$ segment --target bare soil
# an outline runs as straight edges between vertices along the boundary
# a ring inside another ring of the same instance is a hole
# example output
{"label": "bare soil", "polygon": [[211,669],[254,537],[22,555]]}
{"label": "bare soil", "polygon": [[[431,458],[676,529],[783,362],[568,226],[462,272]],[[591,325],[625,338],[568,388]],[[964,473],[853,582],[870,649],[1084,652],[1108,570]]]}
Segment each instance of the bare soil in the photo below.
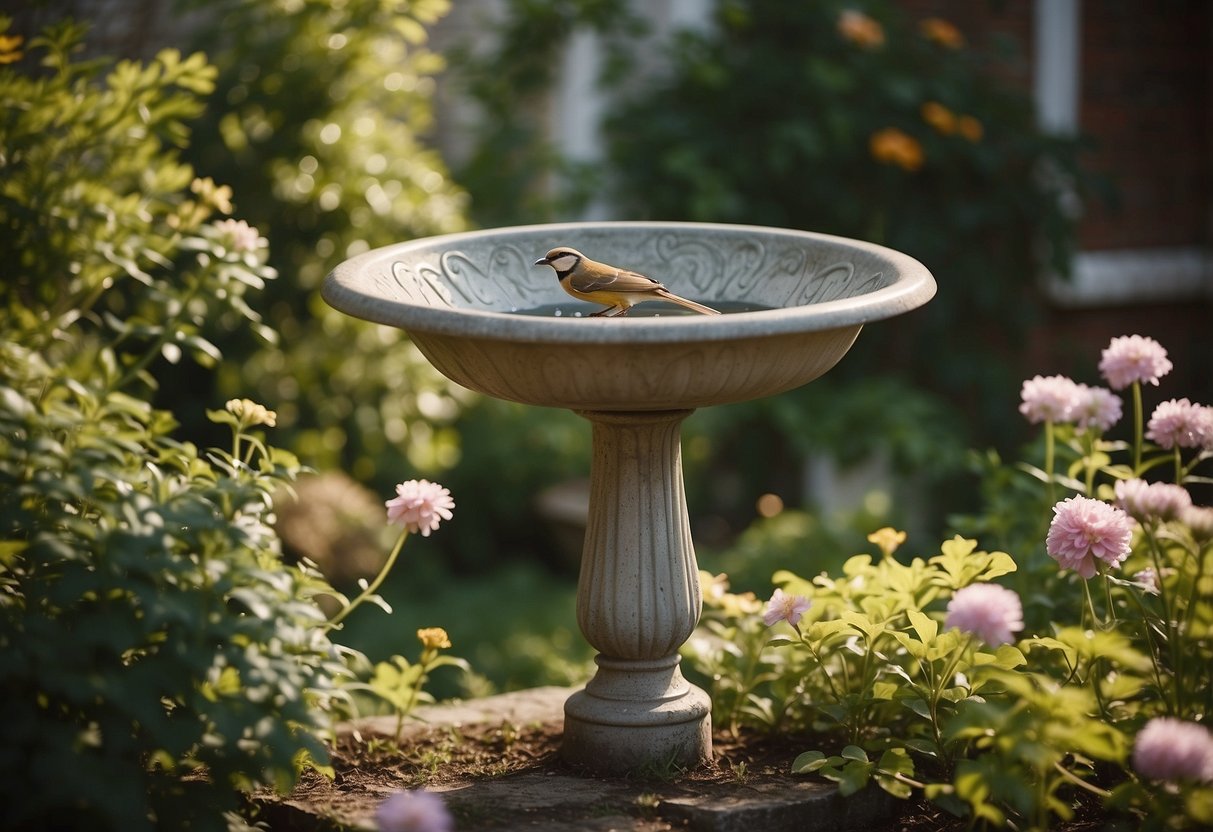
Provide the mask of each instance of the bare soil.
{"label": "bare soil", "polygon": [[[562,728],[558,722],[535,723],[520,727],[508,723],[459,726],[411,726],[400,743],[384,737],[342,733],[333,752],[333,778],[309,771],[289,796],[258,795],[259,818],[275,832],[319,832],[367,824],[374,805],[395,791],[422,787],[439,792],[516,775],[559,775],[592,778],[601,785],[613,780],[573,769],[558,756]],[[641,795],[624,810],[635,819],[636,829],[669,830],[686,828],[679,822],[657,817],[655,800],[647,804],[643,796],[676,788],[683,793],[709,791],[727,786],[803,783],[805,778],[788,774],[790,761],[813,741],[743,732],[738,737],[718,733],[714,738],[714,761],[698,769],[653,771],[622,778]],[[900,816],[871,832],[957,832],[968,825],[926,801],[908,800]],[[479,823],[485,810],[452,801],[459,829],[516,828],[513,824]],[[545,823],[577,823],[567,806],[556,805],[547,813],[542,806],[527,813],[525,827],[545,828]],[[1067,824],[1068,832],[1098,828],[1098,822]]]}

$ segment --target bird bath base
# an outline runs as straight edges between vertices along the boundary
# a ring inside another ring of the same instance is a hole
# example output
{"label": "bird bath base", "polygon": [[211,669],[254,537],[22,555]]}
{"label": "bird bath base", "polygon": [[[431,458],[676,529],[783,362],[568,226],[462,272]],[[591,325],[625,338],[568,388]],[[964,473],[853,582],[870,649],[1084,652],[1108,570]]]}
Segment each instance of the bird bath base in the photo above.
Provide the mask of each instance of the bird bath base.
{"label": "bird bath base", "polygon": [[562,755],[570,762],[587,765],[601,771],[623,772],[652,764],[694,765],[711,758],[710,698],[685,680],[679,669],[679,648],[695,630],[701,607],[698,571],[687,515],[681,465],[680,426],[690,410],[640,412],[578,411],[593,424],[590,506],[578,588],[578,622],[585,639],[600,652],[596,676],[566,703]]}
{"label": "bird bath base", "polygon": [[570,763],[609,773],[625,773],[651,766],[674,764],[690,768],[709,761],[712,755],[710,699],[706,692],[686,681],[680,673],[678,655],[650,662],[619,660],[600,655],[595,659],[600,669],[584,690],[576,692],[566,701],[562,757]]}

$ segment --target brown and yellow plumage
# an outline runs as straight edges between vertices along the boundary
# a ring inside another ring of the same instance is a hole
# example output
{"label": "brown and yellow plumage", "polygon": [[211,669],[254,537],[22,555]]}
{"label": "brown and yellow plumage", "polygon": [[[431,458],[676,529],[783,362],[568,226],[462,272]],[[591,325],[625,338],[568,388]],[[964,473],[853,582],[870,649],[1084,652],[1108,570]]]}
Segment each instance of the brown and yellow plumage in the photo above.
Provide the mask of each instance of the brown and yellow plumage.
{"label": "brown and yellow plumage", "polygon": [[607,306],[593,315],[611,317],[625,315],[632,306],[645,301],[662,300],[678,304],[701,314],[716,315],[718,311],[672,293],[658,281],[636,272],[594,261],[572,248],[558,246],[536,261],[534,265],[547,265],[553,268],[563,289],[574,298]]}

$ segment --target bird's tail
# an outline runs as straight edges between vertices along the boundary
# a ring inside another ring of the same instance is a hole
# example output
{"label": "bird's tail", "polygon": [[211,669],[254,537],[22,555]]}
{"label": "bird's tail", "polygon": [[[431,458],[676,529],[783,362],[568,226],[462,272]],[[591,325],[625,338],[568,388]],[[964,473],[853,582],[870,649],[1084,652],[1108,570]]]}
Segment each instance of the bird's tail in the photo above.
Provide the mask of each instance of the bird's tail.
{"label": "bird's tail", "polygon": [[667,290],[664,290],[659,293],[662,298],[666,300],[683,306],[701,314],[710,315],[717,315],[721,314],[719,311],[704,305],[679,296]]}

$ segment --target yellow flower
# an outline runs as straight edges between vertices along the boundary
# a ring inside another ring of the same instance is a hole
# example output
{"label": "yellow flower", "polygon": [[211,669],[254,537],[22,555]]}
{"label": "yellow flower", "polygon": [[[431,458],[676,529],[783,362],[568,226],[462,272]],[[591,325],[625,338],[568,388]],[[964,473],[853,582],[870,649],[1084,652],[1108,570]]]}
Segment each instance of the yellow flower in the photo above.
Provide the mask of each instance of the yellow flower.
{"label": "yellow flower", "polygon": [[977,119],[971,116],[963,115],[957,121],[957,132],[966,139],[972,142],[980,141],[984,134],[984,129],[982,123]]}
{"label": "yellow flower", "polygon": [[868,535],[867,540],[877,545],[885,557],[891,556],[907,538],[906,532],[893,529],[892,527],[884,527]]}
{"label": "yellow flower", "polygon": [[226,215],[231,214],[233,207],[231,201],[233,194],[231,187],[226,185],[219,186],[209,177],[204,178],[195,178],[191,184],[191,191],[198,195],[203,204]]}
{"label": "yellow flower", "polygon": [[727,593],[721,598],[720,603],[725,616],[729,618],[738,618],[748,615],[756,614],[761,611],[764,605],[762,601],[756,597],[752,591],[739,594]]}
{"label": "yellow flower", "polygon": [[886,40],[882,26],[874,19],[856,10],[844,10],[839,16],[837,24],[839,33],[847,40],[859,47],[867,49],[877,48],[883,45]]}
{"label": "yellow flower", "polygon": [[922,105],[920,112],[925,122],[941,134],[949,135],[957,131],[958,127],[956,115],[940,103],[933,101],[928,101]]}
{"label": "yellow flower", "polygon": [[242,426],[247,427],[262,425],[272,427],[276,426],[276,412],[268,409],[261,405],[256,403],[249,399],[230,399],[225,405],[225,409],[237,417],[240,421]]}
{"label": "yellow flower", "polygon": [[909,172],[918,171],[923,165],[925,160],[921,143],[897,128],[886,128],[873,134],[868,141],[871,154],[878,162],[896,165]]}
{"label": "yellow flower", "polygon": [[919,25],[920,31],[925,38],[941,46],[951,49],[957,49],[964,45],[965,41],[964,37],[957,27],[951,23],[940,18],[933,17],[922,20]]}
{"label": "yellow flower", "polygon": [[447,633],[443,628],[435,627],[418,629],[417,636],[425,650],[436,650],[448,648],[452,646]]}
{"label": "yellow flower", "polygon": [[0,64],[6,64],[16,62],[22,58],[24,54],[19,48],[23,42],[23,37],[18,35],[6,35],[0,34]]}

